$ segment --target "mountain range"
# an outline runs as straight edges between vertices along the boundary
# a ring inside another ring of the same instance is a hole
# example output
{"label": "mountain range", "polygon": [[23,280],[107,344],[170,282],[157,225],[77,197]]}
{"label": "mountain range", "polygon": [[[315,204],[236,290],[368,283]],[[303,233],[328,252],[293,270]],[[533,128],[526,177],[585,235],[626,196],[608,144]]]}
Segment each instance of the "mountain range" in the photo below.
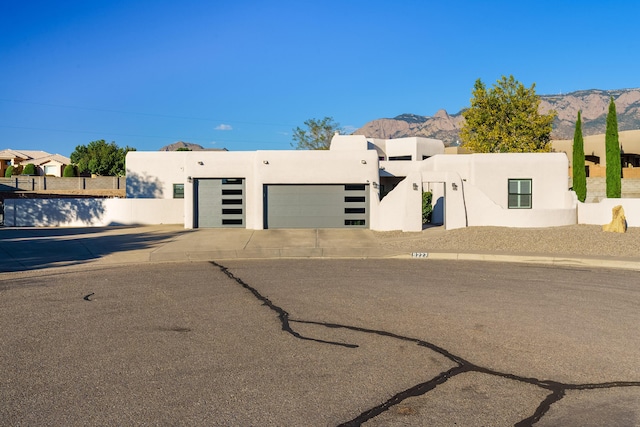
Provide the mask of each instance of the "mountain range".
{"label": "mountain range", "polygon": [[[552,139],[560,140],[573,138],[578,111],[582,110],[582,131],[584,136],[604,134],[606,129],[606,116],[608,112],[609,101],[612,96],[616,105],[618,125],[619,131],[640,129],[640,88],[634,89],[606,90],[593,89],[577,91],[565,94],[551,95],[540,95],[539,112],[544,114],[551,110],[555,110],[557,114],[551,135]],[[383,118],[370,121],[353,133],[369,137],[385,139],[416,136],[440,139],[447,145],[457,145],[459,141],[459,131],[465,121],[462,115],[463,110],[454,114],[449,114],[442,109],[432,116],[424,116],[412,114],[402,114],[393,118]]]}

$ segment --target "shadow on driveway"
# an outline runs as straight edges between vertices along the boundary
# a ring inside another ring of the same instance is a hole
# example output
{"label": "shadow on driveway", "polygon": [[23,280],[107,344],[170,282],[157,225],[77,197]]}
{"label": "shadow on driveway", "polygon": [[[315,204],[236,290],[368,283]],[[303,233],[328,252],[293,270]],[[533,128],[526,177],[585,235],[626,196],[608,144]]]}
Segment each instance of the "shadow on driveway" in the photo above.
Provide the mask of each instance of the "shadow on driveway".
{"label": "shadow on driveway", "polygon": [[137,252],[141,257],[148,256],[148,252],[184,233],[182,226],[152,226],[148,227],[106,227],[84,228],[0,228],[0,272],[12,272],[55,267],[77,265],[118,253],[134,254]]}

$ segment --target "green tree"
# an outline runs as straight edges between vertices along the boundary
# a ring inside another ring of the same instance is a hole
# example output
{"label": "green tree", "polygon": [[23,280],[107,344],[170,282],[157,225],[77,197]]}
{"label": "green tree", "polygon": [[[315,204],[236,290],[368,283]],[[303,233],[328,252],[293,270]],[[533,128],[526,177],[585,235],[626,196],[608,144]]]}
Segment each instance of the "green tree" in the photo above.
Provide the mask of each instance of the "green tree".
{"label": "green tree", "polygon": [[326,117],[320,120],[316,119],[310,119],[304,122],[306,129],[299,127],[293,130],[293,142],[291,146],[299,150],[324,150],[329,149],[331,140],[335,133],[343,130],[338,123],[335,122],[332,117]]}
{"label": "green tree", "polygon": [[190,148],[186,147],[180,147],[179,149],[178,147],[176,151],[193,151]]}
{"label": "green tree", "polygon": [[583,136],[582,134],[581,111],[578,111],[577,119],[574,134],[572,154],[572,166],[573,188],[579,201],[584,202],[586,198],[587,188],[586,181],[585,160]]}
{"label": "green tree", "polygon": [[512,76],[502,77],[489,91],[479,78],[475,83],[470,108],[462,113],[466,121],[461,130],[460,135],[463,146],[475,152],[493,153],[508,152],[551,152],[550,136],[556,112],[552,111],[544,115],[539,114],[540,97],[535,94],[535,83],[530,88],[526,88]]}
{"label": "green tree", "polygon": [[14,173],[14,169],[15,169],[13,165],[12,165],[8,167],[5,172],[5,178],[11,178]]}
{"label": "green tree", "polygon": [[22,172],[23,175],[36,175],[36,168],[34,164],[32,163],[28,163],[24,168]]}
{"label": "green tree", "polygon": [[135,151],[135,148],[127,147],[121,148],[117,146],[115,142],[108,143],[104,140],[91,141],[88,145],[78,145],[70,157],[72,163],[76,165],[79,173],[89,173],[104,176],[121,176],[125,175],[125,158],[128,151]]}
{"label": "green tree", "polygon": [[431,222],[432,212],[433,212],[432,201],[432,192],[422,192],[422,224],[426,224]]}
{"label": "green tree", "polygon": [[76,169],[74,165],[70,164],[69,164],[67,165],[66,165],[63,171],[63,177],[75,177],[76,175]]}
{"label": "green tree", "polygon": [[606,190],[607,198],[621,198],[621,161],[617,120],[616,109],[613,97],[611,97],[606,122],[605,146],[606,150]]}

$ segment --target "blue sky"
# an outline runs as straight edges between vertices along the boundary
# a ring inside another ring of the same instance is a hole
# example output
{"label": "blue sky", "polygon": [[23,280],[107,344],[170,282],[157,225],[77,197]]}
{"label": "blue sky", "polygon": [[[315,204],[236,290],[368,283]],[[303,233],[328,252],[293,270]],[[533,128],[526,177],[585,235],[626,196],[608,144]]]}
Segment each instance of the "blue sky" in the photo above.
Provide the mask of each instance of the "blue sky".
{"label": "blue sky", "polygon": [[441,108],[453,114],[468,106],[474,82],[480,77],[489,87],[503,75],[512,75],[527,86],[536,83],[537,94],[554,94],[586,89],[616,89],[640,87],[640,34],[637,21],[640,14],[640,2],[630,1],[456,1],[248,1],[238,0],[188,1],[6,1],[0,4],[0,149],[38,149],[69,156],[76,146],[100,139],[149,151],[180,140],[228,150],[291,149],[291,130],[308,119],[331,116],[346,129],[355,130],[371,120],[408,113],[432,116]]}

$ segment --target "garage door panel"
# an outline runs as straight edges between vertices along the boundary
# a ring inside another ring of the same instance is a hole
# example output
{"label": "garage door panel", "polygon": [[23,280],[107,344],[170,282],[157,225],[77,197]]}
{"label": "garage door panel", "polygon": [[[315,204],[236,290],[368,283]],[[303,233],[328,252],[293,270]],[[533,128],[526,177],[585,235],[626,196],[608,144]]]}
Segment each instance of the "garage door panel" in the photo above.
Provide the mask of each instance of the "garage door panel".
{"label": "garage door panel", "polygon": [[265,228],[325,228],[368,227],[368,185],[361,185],[331,184],[327,185],[266,185],[265,190]]}
{"label": "garage door panel", "polygon": [[234,227],[245,227],[245,200],[244,179],[236,178],[207,178],[207,179],[194,179],[194,189],[195,193],[194,226],[201,228]]}

